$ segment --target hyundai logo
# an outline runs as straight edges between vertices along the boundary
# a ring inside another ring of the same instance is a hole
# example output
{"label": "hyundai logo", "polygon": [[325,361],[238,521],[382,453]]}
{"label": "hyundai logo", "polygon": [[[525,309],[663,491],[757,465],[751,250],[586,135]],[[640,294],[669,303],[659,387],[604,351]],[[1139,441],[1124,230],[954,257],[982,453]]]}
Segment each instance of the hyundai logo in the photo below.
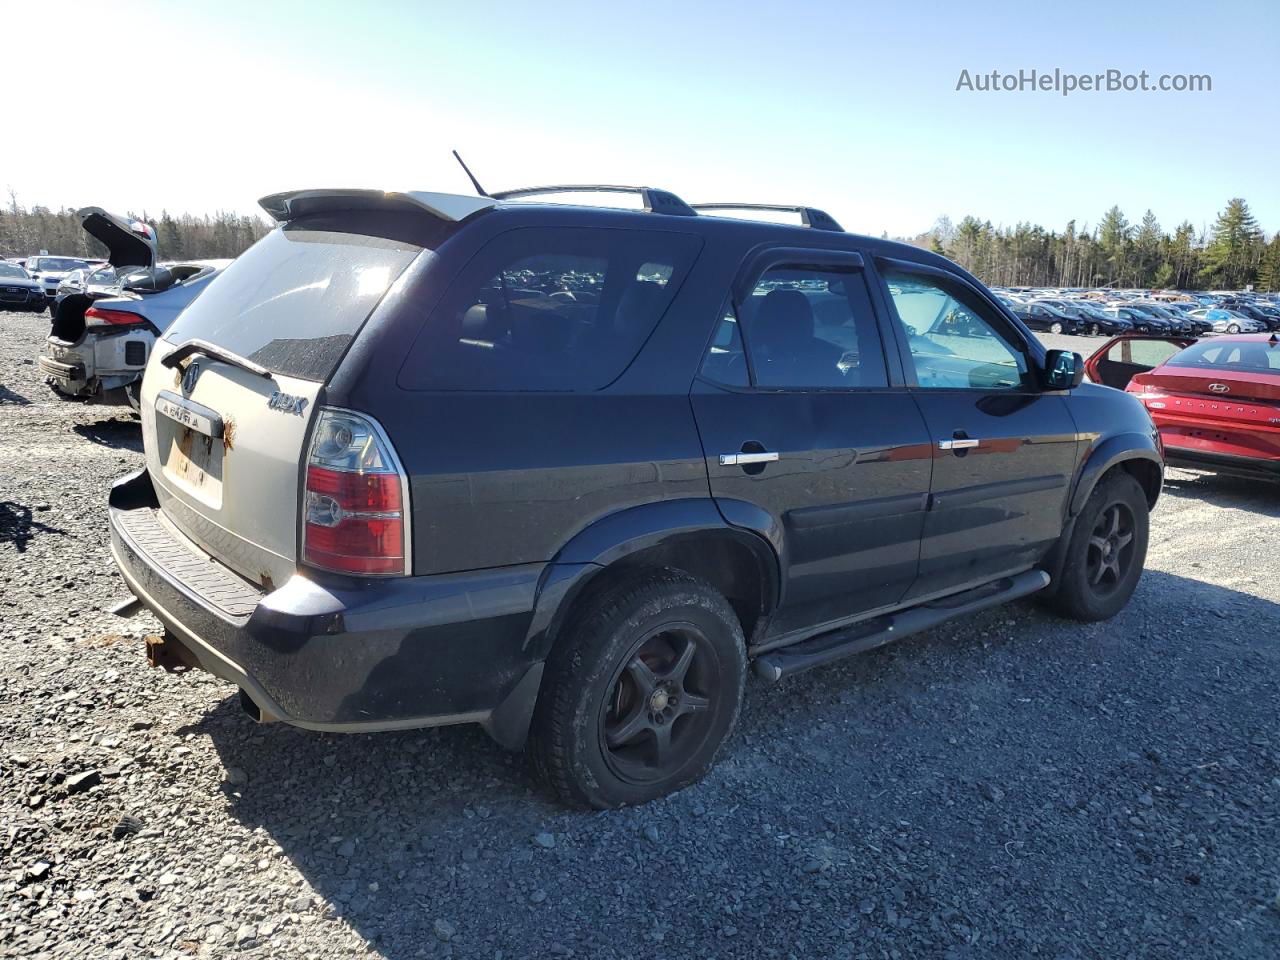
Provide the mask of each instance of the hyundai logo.
{"label": "hyundai logo", "polygon": [[200,365],[196,362],[191,362],[187,367],[183,375],[181,384],[184,392],[189,394],[193,391],[200,372]]}
{"label": "hyundai logo", "polygon": [[1209,388],[1212,392],[1222,394],[1229,392],[1229,385],[1222,383],[1209,383]]}

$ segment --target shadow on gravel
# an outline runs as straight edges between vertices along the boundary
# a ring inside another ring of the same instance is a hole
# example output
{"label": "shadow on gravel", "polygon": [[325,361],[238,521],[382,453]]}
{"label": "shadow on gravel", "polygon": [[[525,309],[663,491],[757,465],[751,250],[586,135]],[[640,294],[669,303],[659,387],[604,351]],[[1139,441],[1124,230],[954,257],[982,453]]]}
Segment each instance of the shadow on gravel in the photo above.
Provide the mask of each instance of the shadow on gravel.
{"label": "shadow on gravel", "polygon": [[29,405],[30,401],[26,397],[15,392],[0,384],[0,405]]}
{"label": "shadow on gravel", "polygon": [[24,552],[32,539],[39,534],[65,535],[65,531],[34,520],[32,508],[26,505],[3,500],[0,504],[0,544],[12,542],[19,553]]}
{"label": "shadow on gravel", "polygon": [[1280,937],[1269,903],[1277,880],[1267,790],[1280,773],[1278,603],[1162,572],[1148,572],[1130,606],[1109,623],[1079,624],[1056,619],[1029,602],[1000,608],[776,685],[750,681],[739,729],[706,781],[646,807],[601,813],[563,810],[531,785],[521,757],[498,748],[476,727],[353,736],[316,734],[280,725],[254,726],[231,696],[179,734],[208,735],[232,776],[225,786],[229,816],[270,836],[309,884],[286,909],[310,912],[321,897],[384,958],[513,956],[994,957],[1123,955],[1139,940],[1156,956],[1262,956]]}
{"label": "shadow on gravel", "polygon": [[131,417],[127,419],[121,418],[104,419],[88,424],[77,424],[72,427],[73,431],[82,437],[95,443],[111,448],[126,449],[140,453],[144,450],[139,420]]}
{"label": "shadow on gravel", "polygon": [[1169,495],[1182,498],[1200,500],[1218,507],[1245,509],[1270,517],[1280,517],[1280,484],[1213,473],[1202,473],[1179,469],[1174,473],[1167,473],[1163,491]]}

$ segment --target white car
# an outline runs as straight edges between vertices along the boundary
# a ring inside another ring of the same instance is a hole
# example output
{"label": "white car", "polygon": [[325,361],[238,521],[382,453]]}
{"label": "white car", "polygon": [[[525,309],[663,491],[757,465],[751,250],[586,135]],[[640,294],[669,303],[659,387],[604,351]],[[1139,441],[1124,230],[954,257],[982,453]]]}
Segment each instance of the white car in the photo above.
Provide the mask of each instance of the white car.
{"label": "white car", "polygon": [[69,294],[60,301],[38,365],[47,382],[62,397],[109,403],[127,403],[137,409],[139,382],[155,341],[231,260],[156,262],[155,232],[148,225],[116,216],[96,207],[77,211],[84,229],[108,247],[110,266],[116,270],[118,280],[112,289]]}
{"label": "white car", "polygon": [[37,255],[26,258],[25,267],[29,275],[40,283],[46,298],[46,303],[51,303],[55,297],[58,286],[68,274],[75,270],[86,269],[91,265],[83,258],[53,255]]}

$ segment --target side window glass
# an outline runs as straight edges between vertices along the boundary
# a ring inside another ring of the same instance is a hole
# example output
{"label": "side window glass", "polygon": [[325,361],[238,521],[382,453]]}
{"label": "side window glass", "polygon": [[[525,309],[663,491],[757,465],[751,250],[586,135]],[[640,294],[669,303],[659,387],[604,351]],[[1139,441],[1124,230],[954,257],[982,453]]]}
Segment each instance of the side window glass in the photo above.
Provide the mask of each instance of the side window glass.
{"label": "side window glass", "polygon": [[1159,366],[1182,349],[1179,345],[1165,340],[1135,340],[1129,341],[1131,362],[1152,367]]}
{"label": "side window glass", "polygon": [[519,228],[494,238],[460,273],[433,312],[408,357],[399,382],[409,389],[481,391],[594,391],[609,385],[632,362],[668,307],[701,246],[693,236],[658,232],[575,228]]}
{"label": "side window glass", "polygon": [[745,387],[749,385],[749,375],[740,327],[736,314],[731,305],[725,312],[717,326],[714,337],[702,367],[702,374],[709,379],[725,385]]}
{"label": "side window glass", "polygon": [[884,273],[899,321],[907,337],[918,384],[924,388],[1018,389],[1028,382],[1029,366],[1025,354],[1014,346],[988,317],[986,311],[962,298],[933,277],[889,268]]}
{"label": "side window glass", "polygon": [[740,308],[757,386],[771,388],[882,388],[888,386],[882,346],[862,271],[780,265],[766,270]]}

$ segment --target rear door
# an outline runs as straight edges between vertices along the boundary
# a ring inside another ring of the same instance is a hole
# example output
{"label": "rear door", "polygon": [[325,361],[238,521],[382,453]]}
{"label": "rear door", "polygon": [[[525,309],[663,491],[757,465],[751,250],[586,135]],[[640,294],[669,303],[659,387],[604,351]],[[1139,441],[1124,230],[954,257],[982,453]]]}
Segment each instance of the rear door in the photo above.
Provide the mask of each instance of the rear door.
{"label": "rear door", "polygon": [[1062,395],[1039,389],[1033,352],[1023,335],[977,289],[942,269],[883,259],[877,263],[887,310],[894,319],[906,374],[929,430],[933,460],[931,494],[924,526],[918,582],[912,597],[973,585],[1034,565],[1061,533],[1067,497],[1076,462],[1076,427]]}
{"label": "rear door", "polygon": [[[147,464],[167,520],[200,547],[248,579],[266,587],[281,584],[296,570],[300,482],[309,428],[323,386],[378,301],[423,247],[381,236],[367,220],[354,216],[297,219],[272,232],[220,274],[181,316],[153,351],[142,388],[142,412]],[[176,364],[169,358],[185,348],[190,354]]]}
{"label": "rear door", "polygon": [[860,255],[816,250],[773,250],[745,265],[722,317],[691,398],[704,447],[712,494],[728,522],[757,527],[763,522],[781,533],[784,596],[770,630],[773,637],[899,602],[915,580],[930,468],[929,438],[923,418],[901,383],[900,369],[883,348],[884,334],[871,303]]}
{"label": "rear door", "polygon": [[1192,339],[1172,337],[1127,336],[1114,338],[1106,343],[1086,360],[1085,367],[1091,381],[1123,390],[1135,374],[1146,372],[1165,362],[1175,354],[1196,341]]}

